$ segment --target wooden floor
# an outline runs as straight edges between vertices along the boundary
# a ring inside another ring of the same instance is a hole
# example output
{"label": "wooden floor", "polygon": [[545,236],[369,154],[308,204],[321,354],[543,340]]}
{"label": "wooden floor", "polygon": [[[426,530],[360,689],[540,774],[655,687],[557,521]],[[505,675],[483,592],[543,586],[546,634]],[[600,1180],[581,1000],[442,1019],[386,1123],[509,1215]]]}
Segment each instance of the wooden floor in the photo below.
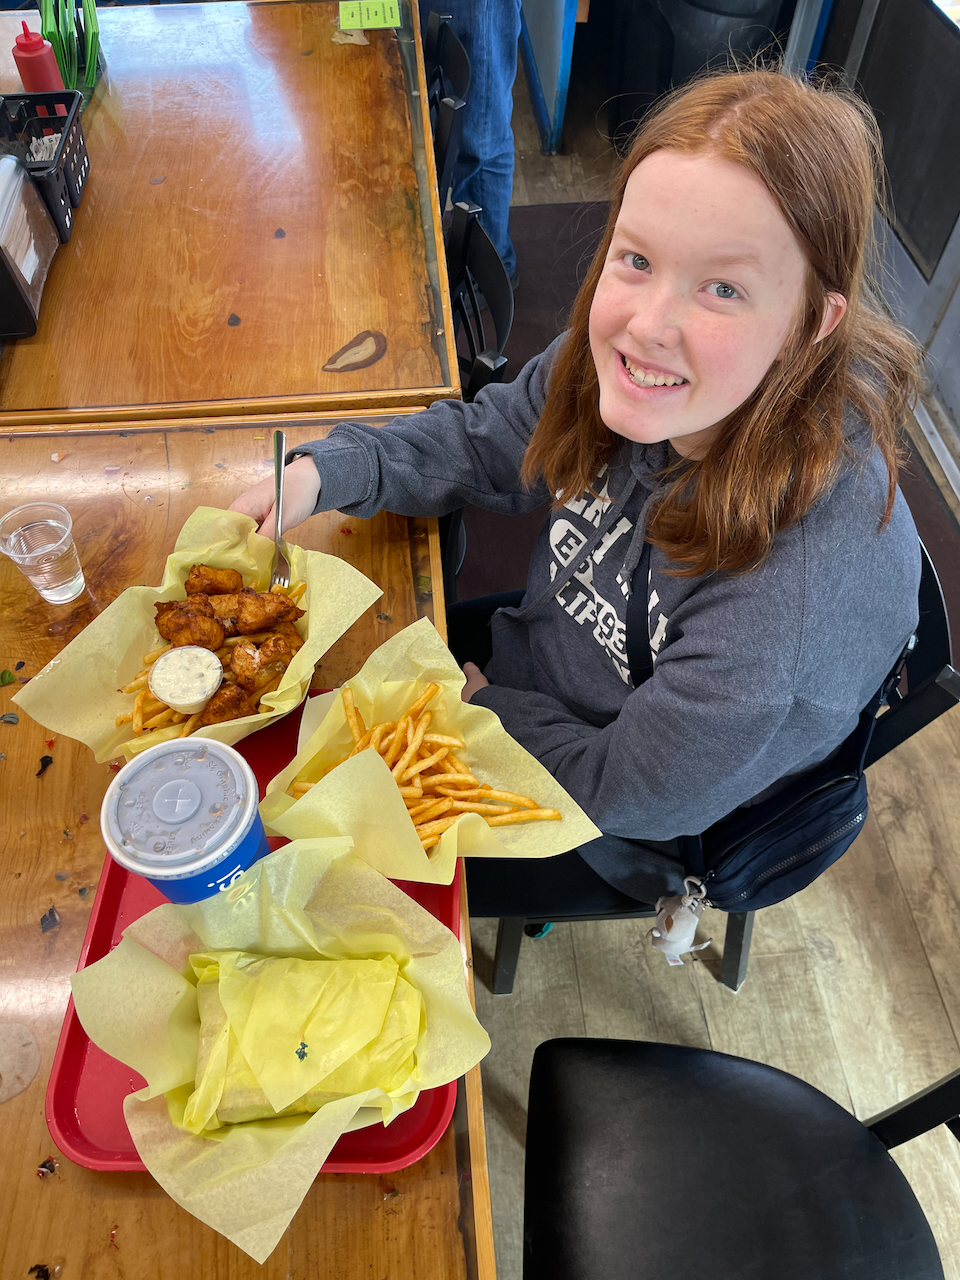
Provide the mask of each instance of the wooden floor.
{"label": "wooden floor", "polygon": [[521,63],[514,89],[513,123],[515,146],[515,171],[511,203],[515,206],[608,200],[610,178],[617,166],[617,158],[604,133],[606,114],[597,104],[597,95],[590,80],[572,79],[565,121],[562,154],[555,156],[541,156],[536,124],[531,109],[523,68]]}
{"label": "wooden floor", "polygon": [[[702,936],[714,935],[712,947],[675,969],[644,940],[650,921],[560,924],[544,940],[525,939],[514,996],[493,998],[488,988],[496,922],[473,922],[478,1013],[494,1044],[482,1068],[499,1280],[521,1280],[523,1166],[527,1087],[533,1051],[542,1040],[565,1035],[611,1036],[709,1047],[771,1063],[810,1082],[864,1119],[960,1067],[960,706],[880,762],[870,772],[871,813],[864,832],[840,862],[802,894],[757,916],[747,983],[736,996],[716,982],[725,921],[722,913],[709,912]],[[553,159],[540,156],[522,84],[516,93],[515,126],[518,156],[515,203],[602,200],[604,166],[612,167],[587,127],[583,149]],[[942,1129],[895,1152],[938,1237],[947,1280],[960,1280],[960,1144]]]}

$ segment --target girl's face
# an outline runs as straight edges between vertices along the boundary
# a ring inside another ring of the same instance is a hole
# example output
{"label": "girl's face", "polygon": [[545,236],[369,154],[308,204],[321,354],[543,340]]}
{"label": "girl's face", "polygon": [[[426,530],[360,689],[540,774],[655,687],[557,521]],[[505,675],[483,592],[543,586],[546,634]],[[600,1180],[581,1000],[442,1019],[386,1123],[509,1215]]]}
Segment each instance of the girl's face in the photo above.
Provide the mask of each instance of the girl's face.
{"label": "girl's face", "polygon": [[609,429],[633,441],[648,443],[669,440],[680,454],[694,458],[704,453],[723,421],[750,396],[782,351],[794,325],[804,290],[805,260],[799,244],[764,184],[744,167],[709,154],[688,155],[661,149],[643,160],[629,178],[610,248],[592,303],[589,326],[591,349],[599,378],[601,418]]}

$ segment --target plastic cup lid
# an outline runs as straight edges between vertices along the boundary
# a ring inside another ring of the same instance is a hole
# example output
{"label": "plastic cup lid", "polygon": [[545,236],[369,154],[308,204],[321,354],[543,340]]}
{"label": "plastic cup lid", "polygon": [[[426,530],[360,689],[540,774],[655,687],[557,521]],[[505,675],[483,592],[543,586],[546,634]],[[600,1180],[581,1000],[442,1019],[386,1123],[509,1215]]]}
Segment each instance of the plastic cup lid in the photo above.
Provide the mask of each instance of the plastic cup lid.
{"label": "plastic cup lid", "polygon": [[101,812],[102,835],[113,857],[128,869],[151,875],[182,875],[189,870],[198,870],[218,861],[237,845],[250,826],[258,801],[257,783],[248,764],[233,748],[210,739],[195,739],[182,743],[171,741],[147,748],[126,765],[112,781],[105,796]]}

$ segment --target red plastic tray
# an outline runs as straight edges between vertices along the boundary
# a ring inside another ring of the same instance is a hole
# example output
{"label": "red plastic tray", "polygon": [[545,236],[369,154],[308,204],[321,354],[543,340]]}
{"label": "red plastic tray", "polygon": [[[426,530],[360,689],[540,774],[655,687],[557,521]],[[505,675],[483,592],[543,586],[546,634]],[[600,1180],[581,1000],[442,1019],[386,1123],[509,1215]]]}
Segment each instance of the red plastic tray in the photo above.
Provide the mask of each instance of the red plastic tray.
{"label": "red plastic tray", "polygon": [[[45,1107],[47,1126],[60,1151],[77,1164],[100,1171],[144,1171],[123,1117],[123,1098],[144,1086],[144,1078],[91,1043],[79,1022],[70,997],[47,1089]],[[379,1123],[341,1136],[323,1166],[322,1172],[390,1173],[416,1162],[438,1142],[452,1118],[456,1097],[456,1081],[421,1093],[415,1105],[386,1127]],[[107,854],[79,960],[78,971],[103,957],[118,943],[126,926],[168,900],[147,881],[121,867]],[[237,748],[252,766],[262,794],[267,783],[295,755],[300,709],[239,743]],[[398,881],[394,882],[459,937],[460,875],[448,886]],[[282,838],[270,838],[272,850],[288,842]]]}

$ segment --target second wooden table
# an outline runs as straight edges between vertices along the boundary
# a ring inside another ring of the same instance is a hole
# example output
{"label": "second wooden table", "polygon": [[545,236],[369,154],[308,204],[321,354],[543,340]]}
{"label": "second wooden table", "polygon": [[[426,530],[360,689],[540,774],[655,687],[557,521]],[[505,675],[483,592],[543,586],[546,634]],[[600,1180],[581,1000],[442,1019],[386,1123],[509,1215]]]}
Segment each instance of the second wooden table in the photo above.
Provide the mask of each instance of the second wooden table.
{"label": "second wooden table", "polygon": [[[101,10],[100,19],[109,72],[82,118],[92,166],[71,239],[56,255],[44,293],[37,336],[8,344],[0,359],[0,431],[48,430],[168,419],[307,414],[323,409],[376,411],[458,395],[432,156],[414,12],[401,0],[402,29],[365,32],[362,44],[337,43],[337,3],[153,5]],[[367,330],[384,335],[386,350],[375,362],[353,371],[323,370],[338,350]],[[20,14],[0,15],[0,92],[18,92],[9,52]]]}

